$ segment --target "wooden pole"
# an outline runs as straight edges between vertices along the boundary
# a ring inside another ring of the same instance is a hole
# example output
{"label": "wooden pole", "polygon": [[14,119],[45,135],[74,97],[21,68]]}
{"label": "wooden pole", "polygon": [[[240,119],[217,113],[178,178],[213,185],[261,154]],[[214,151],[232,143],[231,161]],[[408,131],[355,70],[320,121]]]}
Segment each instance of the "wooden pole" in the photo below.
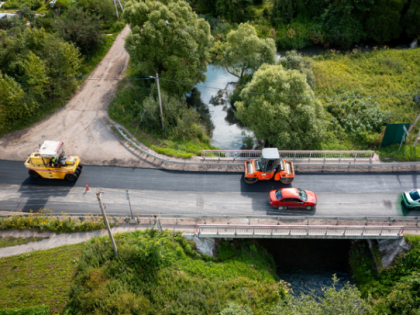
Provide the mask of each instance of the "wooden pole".
{"label": "wooden pole", "polygon": [[102,202],[101,197],[101,190],[98,191],[96,195],[98,200],[105,224],[114,249],[114,252],[115,256],[118,256],[118,253],[116,245],[112,235],[108,221],[106,215]]}

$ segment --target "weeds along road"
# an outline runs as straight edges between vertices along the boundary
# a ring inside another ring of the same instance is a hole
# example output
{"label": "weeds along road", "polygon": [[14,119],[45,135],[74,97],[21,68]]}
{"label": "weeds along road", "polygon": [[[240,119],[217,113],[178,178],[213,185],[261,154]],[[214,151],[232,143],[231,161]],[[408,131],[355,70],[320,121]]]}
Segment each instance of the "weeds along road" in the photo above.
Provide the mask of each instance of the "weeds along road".
{"label": "weeds along road", "polygon": [[[268,204],[268,194],[270,190],[287,186],[278,182],[270,181],[248,185],[243,182],[243,173],[201,172],[190,172],[132,168],[96,166],[85,166],[79,180],[75,183],[58,180],[39,179],[35,180],[29,177],[22,162],[2,160],[0,164],[0,211],[12,211],[21,210],[25,212],[47,208],[57,213],[100,213],[95,193],[100,186],[104,192],[103,199],[108,214],[129,214],[129,206],[125,196],[128,188],[133,210],[143,214],[180,214],[203,215],[302,215],[325,216],[394,216],[398,215],[415,216],[420,215],[420,210],[408,211],[401,206],[400,192],[418,187],[418,173],[379,173],[333,174],[298,173],[291,186],[314,191],[318,196],[318,205],[315,211],[295,210],[280,211],[271,209]],[[90,191],[85,191],[86,182],[91,187]]]}

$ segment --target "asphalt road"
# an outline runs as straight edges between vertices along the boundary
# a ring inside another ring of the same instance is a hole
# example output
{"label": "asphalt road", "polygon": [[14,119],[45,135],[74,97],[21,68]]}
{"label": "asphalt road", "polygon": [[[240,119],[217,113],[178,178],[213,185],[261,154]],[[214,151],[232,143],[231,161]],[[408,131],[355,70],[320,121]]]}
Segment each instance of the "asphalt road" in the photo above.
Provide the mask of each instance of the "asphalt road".
{"label": "asphalt road", "polygon": [[[281,212],[270,208],[267,201],[269,190],[287,186],[275,181],[261,182],[251,185],[244,184],[243,173],[200,172],[191,172],[130,168],[95,166],[85,166],[82,175],[75,184],[66,181],[29,178],[22,162],[0,160],[0,210],[13,211],[21,209],[25,212],[47,207],[57,213],[62,211],[68,213],[99,213],[95,192],[100,187],[104,192],[103,199],[109,213],[130,214],[130,209],[125,195],[128,188],[133,211],[143,214],[155,214],[160,212],[167,214],[240,215],[279,215],[350,216],[393,216],[397,215],[416,216],[420,215],[420,210],[409,211],[401,206],[400,192],[418,187],[418,173],[384,173],[330,174],[298,173],[291,186],[314,191],[318,197],[318,205],[315,211],[298,210]],[[86,182],[92,190],[85,192]]]}

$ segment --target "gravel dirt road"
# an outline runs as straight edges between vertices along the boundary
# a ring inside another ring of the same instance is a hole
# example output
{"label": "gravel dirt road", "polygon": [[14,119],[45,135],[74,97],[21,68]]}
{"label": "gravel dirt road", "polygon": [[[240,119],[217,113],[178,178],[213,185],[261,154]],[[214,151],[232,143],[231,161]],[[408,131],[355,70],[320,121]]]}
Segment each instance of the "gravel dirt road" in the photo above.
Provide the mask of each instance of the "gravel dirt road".
{"label": "gravel dirt road", "polygon": [[121,78],[128,64],[129,56],[124,47],[125,38],[131,30],[126,26],[116,39],[113,45],[104,58],[68,103],[49,117],[38,123],[26,129],[12,133],[0,139],[0,159],[22,161],[41,144],[45,140],[59,140],[64,142],[68,154],[81,156],[83,164],[98,165],[113,165],[139,167],[155,167],[154,164],[143,159],[134,152],[127,149],[111,131],[107,110],[110,103],[115,93],[118,82],[117,80],[104,80],[111,78]]}

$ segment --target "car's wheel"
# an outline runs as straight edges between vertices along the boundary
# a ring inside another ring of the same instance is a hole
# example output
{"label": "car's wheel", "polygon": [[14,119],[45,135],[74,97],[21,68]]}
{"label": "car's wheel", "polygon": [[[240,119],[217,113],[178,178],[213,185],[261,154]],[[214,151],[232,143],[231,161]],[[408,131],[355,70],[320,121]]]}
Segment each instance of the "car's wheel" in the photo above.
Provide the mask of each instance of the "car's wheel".
{"label": "car's wheel", "polygon": [[79,163],[78,167],[80,167],[80,169],[83,169],[83,165]]}
{"label": "car's wheel", "polygon": [[78,175],[75,173],[73,174],[67,174],[65,177],[66,180],[73,182],[77,180],[78,179]]}
{"label": "car's wheel", "polygon": [[306,210],[312,210],[314,208],[312,206],[308,206],[307,205]]}
{"label": "car's wheel", "polygon": [[280,206],[279,205],[278,210],[285,210],[288,208],[284,206]]}
{"label": "car's wheel", "polygon": [[35,178],[39,178],[40,176],[37,172],[33,170],[29,170],[28,173],[30,176],[30,177]]}

